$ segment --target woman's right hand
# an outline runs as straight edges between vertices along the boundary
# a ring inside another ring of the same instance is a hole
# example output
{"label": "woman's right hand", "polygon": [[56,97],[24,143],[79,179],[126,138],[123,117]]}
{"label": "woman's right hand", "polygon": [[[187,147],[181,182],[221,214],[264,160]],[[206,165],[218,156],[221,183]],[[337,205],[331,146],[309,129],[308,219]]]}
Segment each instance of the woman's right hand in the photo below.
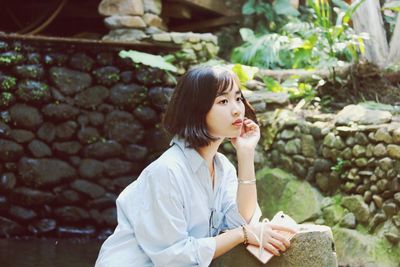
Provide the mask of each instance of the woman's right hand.
{"label": "woman's right hand", "polygon": [[[262,246],[267,250],[276,256],[280,256],[280,251],[285,252],[290,246],[290,241],[283,235],[277,231],[283,231],[295,234],[296,230],[284,226],[278,225],[268,222],[261,222],[254,224],[245,226],[248,233],[248,238],[249,244],[260,246],[259,240],[262,240]],[[260,236],[263,227],[263,237]],[[258,241],[256,238],[251,232],[255,234],[258,238]],[[264,227],[261,225],[264,224]]]}

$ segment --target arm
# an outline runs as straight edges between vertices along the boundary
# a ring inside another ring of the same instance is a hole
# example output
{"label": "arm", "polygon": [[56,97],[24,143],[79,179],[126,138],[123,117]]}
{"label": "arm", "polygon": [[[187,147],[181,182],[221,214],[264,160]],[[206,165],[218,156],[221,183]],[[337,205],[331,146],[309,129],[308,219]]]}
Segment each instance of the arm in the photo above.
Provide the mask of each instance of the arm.
{"label": "arm", "polygon": [[[245,119],[241,135],[236,138],[231,139],[232,144],[235,146],[237,152],[238,166],[238,178],[241,180],[245,180],[250,181],[255,179],[254,160],[255,148],[260,137],[260,130],[257,124],[248,119]],[[255,183],[246,184],[238,183],[237,200],[238,209],[243,218],[249,223],[257,206],[257,189]]]}

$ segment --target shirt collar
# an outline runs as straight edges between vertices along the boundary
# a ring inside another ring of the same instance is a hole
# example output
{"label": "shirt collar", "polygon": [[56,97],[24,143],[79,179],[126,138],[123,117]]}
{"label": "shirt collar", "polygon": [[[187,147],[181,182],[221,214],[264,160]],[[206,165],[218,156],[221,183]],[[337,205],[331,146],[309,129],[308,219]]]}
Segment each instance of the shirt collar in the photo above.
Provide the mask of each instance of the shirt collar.
{"label": "shirt collar", "polygon": [[[201,164],[205,163],[205,159],[193,148],[189,147],[188,143],[182,138],[178,136],[176,136],[170,141],[170,146],[174,144],[176,144],[183,152],[185,156],[188,160],[191,163],[189,164],[192,169],[193,172],[198,172],[196,171],[200,168]],[[215,157],[215,163],[216,167],[221,166],[220,156],[218,152]]]}

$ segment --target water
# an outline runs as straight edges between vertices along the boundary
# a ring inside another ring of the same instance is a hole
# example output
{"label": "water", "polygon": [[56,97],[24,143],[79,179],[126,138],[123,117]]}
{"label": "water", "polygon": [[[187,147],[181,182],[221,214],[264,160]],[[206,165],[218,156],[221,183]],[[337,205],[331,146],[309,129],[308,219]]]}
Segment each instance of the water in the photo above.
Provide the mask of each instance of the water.
{"label": "water", "polygon": [[24,240],[4,239],[0,239],[0,266],[9,267],[89,267],[93,267],[99,251],[102,241],[96,240],[68,239],[30,239]]}

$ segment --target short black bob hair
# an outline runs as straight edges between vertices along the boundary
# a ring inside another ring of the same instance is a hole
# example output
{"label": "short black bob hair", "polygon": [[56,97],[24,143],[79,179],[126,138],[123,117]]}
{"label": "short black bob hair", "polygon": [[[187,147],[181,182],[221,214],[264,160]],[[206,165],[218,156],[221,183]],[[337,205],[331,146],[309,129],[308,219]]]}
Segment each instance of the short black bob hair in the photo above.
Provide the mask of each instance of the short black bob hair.
{"label": "short black bob hair", "polygon": [[[188,70],[179,80],[165,114],[163,122],[165,128],[169,134],[178,136],[185,139],[189,146],[193,148],[197,148],[209,145],[211,141],[217,140],[217,138],[212,136],[208,131],[206,123],[206,115],[212,107],[215,100],[218,94],[231,89],[235,83],[240,89],[240,82],[236,74],[232,71],[224,67],[216,66],[200,66]],[[241,94],[245,108],[245,117],[251,119],[257,123],[254,110],[251,106],[245,99],[242,93]]]}

